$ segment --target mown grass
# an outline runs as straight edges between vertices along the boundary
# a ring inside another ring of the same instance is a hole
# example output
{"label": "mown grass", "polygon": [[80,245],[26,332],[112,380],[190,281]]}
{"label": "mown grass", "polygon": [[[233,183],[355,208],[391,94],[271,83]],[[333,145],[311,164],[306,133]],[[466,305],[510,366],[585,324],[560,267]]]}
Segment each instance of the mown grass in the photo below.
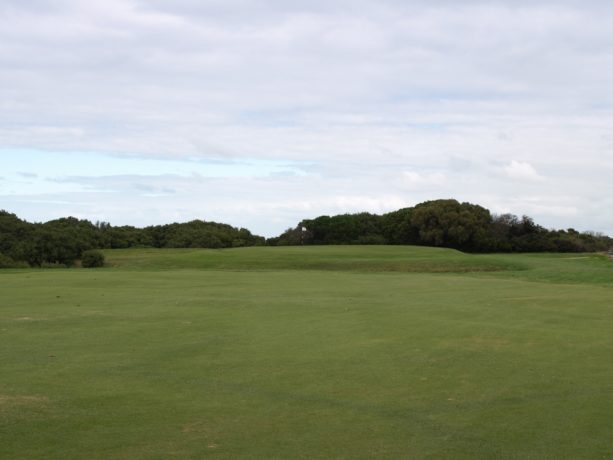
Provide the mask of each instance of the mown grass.
{"label": "mown grass", "polygon": [[450,249],[412,246],[374,246],[363,246],[257,247],[215,250],[203,249],[131,249],[106,251],[108,266],[128,270],[171,270],[182,269],[247,271],[308,270],[343,271],[373,273],[397,272],[418,273],[461,273],[511,279],[568,283],[613,285],[613,261],[602,254],[556,254],[549,253],[527,254],[469,254]]}
{"label": "mown grass", "polygon": [[410,246],[296,246],[294,247],[257,247],[214,250],[192,249],[132,249],[107,251],[108,265],[125,269],[144,269],[148,270],[163,269],[256,270],[322,270],[376,272],[418,272],[435,273],[521,270],[527,267],[511,258],[475,255],[471,255],[448,249]]}
{"label": "mown grass", "polygon": [[[466,256],[458,252],[423,248],[334,247],[326,248],[255,248],[224,251],[107,251],[113,269],[31,270],[0,272],[0,458],[14,459],[319,458],[466,458],[609,458],[613,456],[613,339],[612,262],[600,257],[552,255]],[[477,260],[497,270],[479,269]]]}

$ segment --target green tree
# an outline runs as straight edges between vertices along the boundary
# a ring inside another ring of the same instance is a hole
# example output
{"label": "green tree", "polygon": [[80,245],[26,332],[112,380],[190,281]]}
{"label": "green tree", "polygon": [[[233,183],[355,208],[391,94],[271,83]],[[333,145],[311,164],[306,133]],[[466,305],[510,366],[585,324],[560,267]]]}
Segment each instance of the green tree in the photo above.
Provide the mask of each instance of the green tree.
{"label": "green tree", "polygon": [[460,203],[456,200],[449,199],[425,202],[414,207],[411,218],[411,225],[419,235],[419,240],[421,244],[450,247],[467,250],[479,250],[487,244],[488,229],[492,221],[491,213],[486,208],[468,203]]}
{"label": "green tree", "polygon": [[103,253],[97,250],[88,250],[83,253],[81,263],[82,263],[82,267],[87,268],[94,268],[103,267],[105,262],[105,257]]}

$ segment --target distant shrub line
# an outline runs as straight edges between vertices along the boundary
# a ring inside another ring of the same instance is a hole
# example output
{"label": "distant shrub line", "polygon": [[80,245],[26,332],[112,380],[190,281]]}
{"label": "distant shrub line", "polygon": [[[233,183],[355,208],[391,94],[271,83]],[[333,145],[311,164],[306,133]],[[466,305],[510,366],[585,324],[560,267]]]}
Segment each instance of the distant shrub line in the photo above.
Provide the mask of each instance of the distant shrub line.
{"label": "distant shrub line", "polygon": [[365,213],[324,216],[301,221],[295,228],[288,229],[281,236],[267,240],[269,245],[328,244],[399,244],[447,247],[469,252],[590,252],[605,251],[613,246],[613,238],[593,232],[579,232],[571,228],[564,230],[549,230],[537,225],[529,216],[518,217],[512,214],[492,215],[489,210],[474,204],[449,199],[429,201],[407,208],[381,215]]}
{"label": "distant shrub line", "polygon": [[403,244],[448,247],[470,252],[588,252],[605,251],[613,246],[613,238],[593,232],[579,232],[571,228],[564,230],[548,230],[536,224],[527,216],[519,217],[510,214],[494,215],[481,206],[449,199],[424,202],[415,206],[381,215],[365,213],[324,216],[303,220],[294,228],[290,228],[277,237],[268,239],[252,234],[249,230],[224,224],[199,220],[140,228],[129,226],[114,227],[105,222],[92,222],[71,217],[54,220],[44,223],[29,223],[6,211],[0,211],[0,268],[16,267],[71,266],[79,259],[85,268],[104,265],[103,254],[89,250],[142,247],[169,248],[222,248],[263,245],[384,244],[399,245]]}
{"label": "distant shrub line", "polygon": [[82,266],[86,266],[95,257],[85,252],[94,249],[108,249],[142,247],[171,248],[222,248],[261,245],[265,244],[265,238],[251,234],[249,230],[219,223],[196,220],[186,223],[177,223],[139,228],[131,226],[121,226],[115,227],[105,222],[92,222],[71,217],[54,220],[44,223],[29,223],[6,211],[0,211],[0,268],[31,266],[40,267],[49,265],[70,266],[82,258]]}

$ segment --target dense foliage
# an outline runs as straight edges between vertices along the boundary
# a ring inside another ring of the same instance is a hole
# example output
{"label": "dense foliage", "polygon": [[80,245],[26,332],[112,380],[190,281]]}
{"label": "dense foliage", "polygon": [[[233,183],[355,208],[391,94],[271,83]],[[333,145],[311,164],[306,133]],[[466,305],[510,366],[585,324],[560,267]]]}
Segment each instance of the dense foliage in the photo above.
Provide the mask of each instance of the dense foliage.
{"label": "dense foliage", "polygon": [[613,238],[591,232],[581,233],[571,228],[564,230],[548,230],[536,224],[527,216],[519,217],[510,214],[494,215],[481,206],[449,199],[430,201],[382,215],[365,213],[324,216],[301,221],[296,228],[289,229],[279,236],[268,240],[252,234],[249,230],[218,223],[199,220],[140,228],[129,226],[114,227],[105,222],[94,223],[72,217],[58,219],[43,223],[29,223],[6,211],[0,211],[0,268],[26,266],[68,266],[82,258],[85,251],[96,249],[142,247],[169,248],[226,248],[267,244],[272,245],[379,244],[403,244],[446,247],[472,252],[589,252],[608,250],[613,247]]}
{"label": "dense foliage", "polygon": [[6,211],[0,211],[0,268],[28,265],[38,267],[49,265],[71,265],[82,257],[85,251],[93,249],[127,248],[132,247],[181,248],[219,248],[260,245],[265,243],[265,238],[251,234],[248,230],[235,228],[229,225],[198,220],[181,224],[177,223],[139,228],[128,226],[114,227],[104,222],[93,223],[87,220],[81,220],[73,217],[63,218],[43,223],[29,223]]}
{"label": "dense foliage", "polygon": [[105,262],[105,258],[104,254],[100,251],[96,250],[88,250],[83,252],[81,260],[83,268],[96,268],[103,267]]}
{"label": "dense foliage", "polygon": [[450,199],[424,202],[411,208],[407,208],[381,215],[365,213],[318,217],[301,221],[297,227],[288,230],[278,237],[267,240],[270,245],[322,244],[406,244],[447,247],[472,252],[585,252],[604,251],[613,246],[613,238],[591,232],[580,233],[571,228],[566,230],[548,230],[536,224],[527,216],[519,217],[510,214],[492,215],[490,211],[480,206]]}

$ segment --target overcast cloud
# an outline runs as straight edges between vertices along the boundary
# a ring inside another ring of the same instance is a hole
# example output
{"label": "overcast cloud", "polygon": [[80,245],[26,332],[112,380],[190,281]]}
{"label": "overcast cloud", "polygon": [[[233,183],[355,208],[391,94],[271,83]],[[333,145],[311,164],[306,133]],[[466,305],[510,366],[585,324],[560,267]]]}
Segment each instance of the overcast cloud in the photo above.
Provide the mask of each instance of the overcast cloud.
{"label": "overcast cloud", "polygon": [[430,199],[451,197],[480,204],[496,212],[526,213],[545,226],[600,231],[613,235],[613,5],[604,1],[346,1],[150,0],[146,1],[0,0],[0,154],[4,166],[0,172],[0,207],[36,222],[65,215],[139,225],[195,219],[219,220],[272,237],[302,219],[322,214],[361,211],[384,212]]}

